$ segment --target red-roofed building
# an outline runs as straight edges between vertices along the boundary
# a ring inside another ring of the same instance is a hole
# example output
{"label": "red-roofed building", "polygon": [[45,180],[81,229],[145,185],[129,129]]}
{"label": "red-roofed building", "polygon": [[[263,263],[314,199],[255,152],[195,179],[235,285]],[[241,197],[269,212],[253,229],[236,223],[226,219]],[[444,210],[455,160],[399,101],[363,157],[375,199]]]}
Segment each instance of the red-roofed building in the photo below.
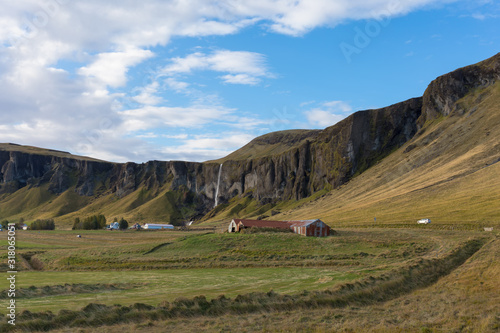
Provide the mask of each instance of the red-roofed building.
{"label": "red-roofed building", "polygon": [[233,219],[228,227],[228,232],[238,232],[244,229],[253,227],[260,228],[268,228],[291,229],[295,233],[306,236],[325,237],[330,235],[330,227],[319,219],[311,220],[285,221],[252,220],[244,219]]}

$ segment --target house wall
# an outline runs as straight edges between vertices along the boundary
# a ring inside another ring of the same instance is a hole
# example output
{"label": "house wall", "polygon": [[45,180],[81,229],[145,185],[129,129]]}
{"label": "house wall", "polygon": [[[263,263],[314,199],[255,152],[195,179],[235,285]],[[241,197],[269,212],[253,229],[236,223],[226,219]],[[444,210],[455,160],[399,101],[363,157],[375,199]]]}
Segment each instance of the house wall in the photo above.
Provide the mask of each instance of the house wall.
{"label": "house wall", "polygon": [[[330,227],[321,221],[319,219],[318,221],[311,223],[307,225],[296,225],[291,227],[294,233],[305,236],[314,237],[325,237],[330,236]],[[228,232],[238,232],[246,227],[244,225],[241,221],[237,225],[233,219],[228,227]],[[306,223],[301,223],[304,224]]]}
{"label": "house wall", "polygon": [[236,224],[234,220],[232,221],[231,222],[228,227],[228,231],[229,233],[234,232],[238,232],[239,230],[239,225]]}
{"label": "house wall", "polygon": [[330,235],[330,229],[327,225],[320,221],[318,222],[312,223],[306,227],[302,228],[306,230],[300,234],[311,237],[325,237]]}

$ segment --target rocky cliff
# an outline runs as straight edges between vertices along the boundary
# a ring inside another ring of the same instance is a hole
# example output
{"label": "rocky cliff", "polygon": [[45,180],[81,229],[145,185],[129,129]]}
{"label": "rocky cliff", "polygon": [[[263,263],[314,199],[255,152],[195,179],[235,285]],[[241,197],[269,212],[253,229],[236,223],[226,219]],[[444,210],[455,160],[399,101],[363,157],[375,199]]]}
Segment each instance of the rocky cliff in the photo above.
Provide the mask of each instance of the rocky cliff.
{"label": "rocky cliff", "polygon": [[112,193],[118,198],[122,198],[141,188],[149,190],[167,187],[173,191],[190,191],[203,207],[197,214],[208,213],[214,206],[219,173],[221,172],[218,194],[218,202],[223,203],[234,197],[245,193],[262,203],[272,202],[277,200],[302,199],[323,188],[335,188],[409,140],[416,133],[416,119],[420,116],[421,99],[413,99],[383,109],[358,112],[336,125],[321,131],[311,131],[310,136],[291,143],[286,151],[257,158],[226,160],[221,167],[219,163],[197,163],[174,161],[167,162],[153,161],[142,164],[130,163],[120,164],[84,159],[74,156],[55,156],[11,150],[0,150],[0,193],[12,193],[25,186],[32,187],[48,184],[48,190],[54,194],[60,194],[72,188],[79,196],[93,196]]}
{"label": "rocky cliff", "polygon": [[289,131],[273,133],[260,137],[238,151],[219,161],[200,163],[173,161],[168,162],[152,161],[141,164],[131,163],[117,164],[80,157],[60,152],[56,154],[46,150],[26,150],[11,144],[0,144],[0,199],[5,198],[22,188],[35,188],[47,185],[47,191],[54,195],[72,191],[82,197],[112,196],[120,200],[139,190],[149,191],[150,198],[131,205],[131,210],[166,191],[178,193],[172,201],[172,209],[191,208],[182,214],[183,219],[204,215],[214,208],[216,192],[220,204],[238,196],[252,197],[261,204],[285,200],[299,200],[323,189],[335,189],[376,163],[414,137],[427,121],[456,112],[460,113],[459,99],[475,88],[489,86],[500,78],[500,53],[484,62],[463,68],[438,78],[431,83],[422,98],[416,98],[384,108],[357,112],[335,125],[320,131]]}

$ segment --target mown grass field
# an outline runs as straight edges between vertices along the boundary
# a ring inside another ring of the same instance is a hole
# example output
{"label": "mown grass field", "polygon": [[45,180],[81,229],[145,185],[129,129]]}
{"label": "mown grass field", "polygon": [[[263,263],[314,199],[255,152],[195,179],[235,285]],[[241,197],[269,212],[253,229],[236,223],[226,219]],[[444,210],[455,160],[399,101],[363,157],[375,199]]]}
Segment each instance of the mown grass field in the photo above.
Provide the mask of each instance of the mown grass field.
{"label": "mown grass field", "polygon": [[[239,295],[274,292],[280,295],[298,295],[299,301],[305,291],[322,293],[341,288],[369,288],[371,281],[385,282],[413,265],[443,257],[472,239],[488,242],[495,238],[495,233],[461,230],[403,229],[363,228],[359,229],[337,229],[338,234],[327,238],[302,237],[291,233],[233,234],[216,234],[203,231],[116,232],[104,231],[19,231],[17,235],[17,249],[20,261],[16,284],[18,290],[17,307],[19,312],[26,310],[33,312],[50,311],[55,314],[63,310],[79,311],[90,303],[127,306],[140,303],[155,307],[168,302],[172,304],[181,299],[192,299],[202,295],[209,301],[218,299],[222,295],[230,299],[238,299]],[[176,319],[163,324],[158,322],[142,328],[152,328],[160,332],[166,324],[194,332],[200,328],[204,319],[197,317],[188,323]],[[297,328],[302,326],[326,311],[322,308],[310,311]],[[212,318],[210,328],[216,331],[220,329],[220,319]],[[251,311],[248,317],[260,322],[259,315]],[[7,289],[7,280],[0,280],[0,290]],[[270,315],[277,320],[282,317],[281,311]],[[269,322],[270,327],[279,331],[278,326]],[[257,331],[263,327],[248,324]],[[221,313],[220,318],[227,318],[228,314]],[[6,242],[2,240],[0,244],[5,249]],[[140,330],[142,323],[133,326]],[[0,298],[7,299],[4,291]],[[113,330],[123,326],[105,328]],[[286,320],[288,325],[298,325]],[[296,306],[290,305],[291,312]]]}

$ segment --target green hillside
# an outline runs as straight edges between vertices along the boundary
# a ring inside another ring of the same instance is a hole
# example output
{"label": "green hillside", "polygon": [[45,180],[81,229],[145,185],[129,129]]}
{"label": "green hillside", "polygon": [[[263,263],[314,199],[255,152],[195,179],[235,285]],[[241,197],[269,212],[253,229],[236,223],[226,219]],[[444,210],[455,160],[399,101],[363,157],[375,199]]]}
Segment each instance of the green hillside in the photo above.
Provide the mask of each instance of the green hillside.
{"label": "green hillside", "polygon": [[500,81],[486,89],[477,89],[458,101],[459,109],[447,116],[428,121],[415,138],[378,164],[340,188],[317,200],[289,212],[287,216],[299,218],[319,217],[332,224],[374,224],[374,217],[379,224],[408,222],[413,223],[420,218],[431,218],[432,223],[452,224],[473,223],[488,225],[500,225],[500,219],[500,162]]}
{"label": "green hillside", "polygon": [[285,131],[281,131],[269,133],[258,137],[243,147],[223,158],[209,162],[223,163],[223,162],[228,161],[249,160],[269,156],[278,155],[291,149],[299,147],[308,140],[314,140],[321,131],[319,130],[287,130]]}
{"label": "green hillside", "polygon": [[64,152],[6,143],[0,145],[0,219],[32,221],[41,218],[55,218],[58,228],[69,229],[75,218],[104,213],[108,220],[124,217],[132,222],[168,222],[180,225],[184,221],[196,220],[196,224],[219,225],[234,217],[245,218],[302,219],[320,218],[331,225],[410,224],[421,218],[430,218],[434,224],[482,226],[499,224],[500,212],[497,208],[500,201],[500,89],[500,53],[477,64],[458,69],[431,82],[423,96],[379,109],[356,112],[342,121],[323,130],[292,130],[269,133],[255,139],[242,148],[219,160],[202,163],[175,161],[152,161],[145,163],[112,163],[74,155]]}

